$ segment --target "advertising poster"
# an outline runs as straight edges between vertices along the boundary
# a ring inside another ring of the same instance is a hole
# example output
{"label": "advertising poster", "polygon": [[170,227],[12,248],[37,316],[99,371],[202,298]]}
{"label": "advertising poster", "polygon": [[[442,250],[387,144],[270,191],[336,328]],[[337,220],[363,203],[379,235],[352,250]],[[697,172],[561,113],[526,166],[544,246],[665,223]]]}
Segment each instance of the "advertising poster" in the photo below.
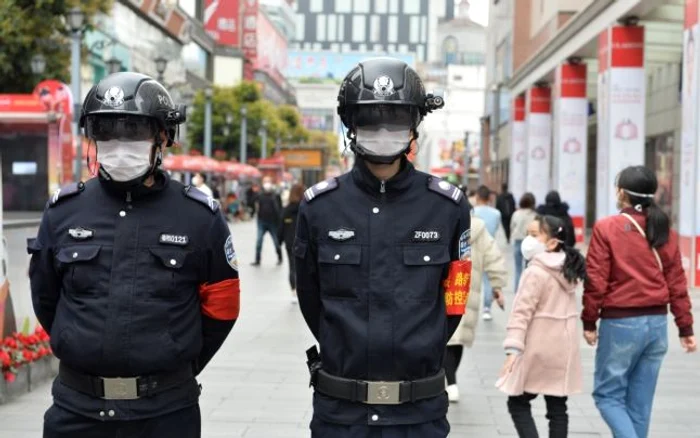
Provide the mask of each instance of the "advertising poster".
{"label": "advertising poster", "polygon": [[239,43],[239,30],[238,26],[239,16],[239,0],[205,0],[204,21],[205,29],[210,36],[215,39],[218,44],[233,47],[238,47]]}
{"label": "advertising poster", "polygon": [[252,60],[254,70],[259,70],[264,71],[270,75],[280,87],[283,86],[285,80],[283,74],[287,66],[288,59],[287,48],[287,41],[284,36],[261,10],[258,14],[256,23],[258,36],[255,60]]}
{"label": "advertising poster", "polygon": [[526,139],[525,102],[525,95],[519,95],[513,101],[513,112],[511,130],[510,176],[509,187],[515,198],[517,203],[525,192],[526,182],[526,166],[527,162]]}
{"label": "advertising poster", "polygon": [[605,168],[606,175],[598,175],[607,179],[604,190],[596,195],[604,200],[598,205],[603,209],[598,216],[603,217],[617,213],[615,188],[615,179],[621,170],[631,165],[643,165],[645,161],[645,93],[646,80],[644,66],[644,28],[637,26],[614,26],[608,29],[607,36],[608,49],[606,53],[606,73],[604,86],[606,95],[606,110],[605,125],[607,141],[607,150],[600,155],[598,165]]}
{"label": "advertising poster", "polygon": [[607,216],[607,207],[608,193],[613,190],[608,184],[608,153],[609,149],[608,134],[608,117],[609,109],[607,87],[609,81],[608,76],[609,65],[608,60],[608,38],[609,30],[607,29],[600,34],[598,44],[598,59],[599,63],[597,91],[598,96],[597,111],[597,145],[596,168],[596,203],[595,216],[597,220]]}
{"label": "advertising poster", "polygon": [[586,93],[587,68],[585,64],[563,64],[558,69],[556,78],[557,84],[557,93],[555,117],[555,146],[556,163],[554,177],[555,185],[563,200],[569,204],[570,208],[569,212],[574,224],[576,235],[576,241],[580,243],[584,241],[585,219],[587,192],[586,188],[588,108]]}
{"label": "advertising poster", "polygon": [[254,78],[254,66],[257,62],[258,36],[257,31],[258,7],[258,0],[243,0],[242,21],[242,39],[241,44],[243,53],[245,58],[248,62],[244,63],[244,80],[252,81]]}
{"label": "advertising poster", "polygon": [[546,195],[550,188],[551,147],[552,135],[551,96],[551,89],[545,86],[540,87],[533,87],[528,90],[526,104],[527,112],[526,119],[527,143],[526,148],[527,152],[526,171],[526,191],[533,193],[537,204],[543,203]]}

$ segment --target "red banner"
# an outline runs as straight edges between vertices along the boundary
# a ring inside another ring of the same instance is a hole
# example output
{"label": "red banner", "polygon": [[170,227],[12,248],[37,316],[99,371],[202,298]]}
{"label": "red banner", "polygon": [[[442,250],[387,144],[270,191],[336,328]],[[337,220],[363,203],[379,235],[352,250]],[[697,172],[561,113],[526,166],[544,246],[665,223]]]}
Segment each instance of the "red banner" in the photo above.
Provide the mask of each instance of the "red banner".
{"label": "red banner", "polygon": [[560,91],[560,97],[585,98],[587,94],[587,76],[587,68],[585,64],[579,64],[575,65],[569,64],[564,64],[560,66]]}
{"label": "red banner", "polygon": [[49,186],[56,184],[60,187],[73,181],[73,171],[72,158],[75,154],[74,142],[72,130],[73,112],[73,99],[71,91],[67,85],[55,80],[46,80],[39,83],[35,88],[34,93],[42,103],[46,112],[60,114],[58,121],[58,129],[49,131],[58,133],[58,139],[49,139]]}
{"label": "red banner", "polygon": [[41,102],[36,96],[27,94],[8,94],[4,95],[0,95],[0,112],[37,113],[41,113],[46,111],[43,104]]}
{"label": "red banner", "polygon": [[254,77],[254,69],[257,62],[258,40],[257,28],[258,12],[259,7],[258,0],[243,0],[242,25],[242,49],[246,62],[244,64],[244,79],[252,81]]}
{"label": "red banner", "polygon": [[684,29],[691,29],[694,25],[698,23],[698,0],[685,0],[685,12]]}
{"label": "red banner", "polygon": [[204,22],[207,33],[215,39],[218,44],[234,47],[239,47],[239,20],[240,6],[238,0],[205,0]]}
{"label": "red banner", "polygon": [[517,122],[518,121],[525,121],[525,95],[519,95],[514,99],[513,106],[513,120]]}
{"label": "red banner", "polygon": [[529,109],[531,113],[542,113],[549,114],[551,111],[551,89],[548,87],[533,87],[528,90],[530,94],[529,99],[529,103],[530,107]]}
{"label": "red banner", "polygon": [[644,28],[635,26],[616,26],[611,28],[612,34],[612,40],[611,67],[629,67],[638,68],[644,66]]}

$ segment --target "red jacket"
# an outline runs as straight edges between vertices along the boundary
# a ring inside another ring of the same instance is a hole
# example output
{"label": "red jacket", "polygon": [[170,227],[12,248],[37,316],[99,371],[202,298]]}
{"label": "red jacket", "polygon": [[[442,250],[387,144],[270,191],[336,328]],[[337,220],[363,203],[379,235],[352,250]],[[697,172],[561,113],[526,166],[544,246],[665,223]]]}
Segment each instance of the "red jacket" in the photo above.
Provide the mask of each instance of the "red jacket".
{"label": "red jacket", "polygon": [[[685,274],[682,265],[677,234],[672,231],[667,244],[657,249],[664,267],[663,274],[660,270],[656,259],[646,240],[629,220],[621,215],[616,215],[599,220],[594,226],[593,233],[587,255],[587,269],[588,279],[585,283],[582,318],[585,330],[595,330],[597,318],[619,318],[667,313],[669,303],[681,336],[689,336],[693,334],[693,318]],[[624,212],[630,214],[644,230],[647,218],[633,209],[625,209]]]}

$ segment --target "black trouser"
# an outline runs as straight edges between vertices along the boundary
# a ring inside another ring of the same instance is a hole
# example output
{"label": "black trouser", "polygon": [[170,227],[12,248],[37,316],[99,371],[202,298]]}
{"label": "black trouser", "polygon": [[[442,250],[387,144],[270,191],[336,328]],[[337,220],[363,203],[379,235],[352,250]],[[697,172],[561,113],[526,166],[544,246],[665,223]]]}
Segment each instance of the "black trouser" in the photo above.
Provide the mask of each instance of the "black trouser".
{"label": "black trouser", "polygon": [[[530,402],[537,397],[537,394],[523,393],[525,394],[515,397],[512,396],[508,398],[508,409],[514,423],[517,433],[520,438],[539,438],[538,432],[532,415]],[[568,435],[568,426],[567,397],[559,397],[544,395],[547,411],[546,417],[549,421],[549,438],[566,438]]]}
{"label": "black trouser", "polygon": [[295,261],[295,257],[293,253],[293,247],[290,245],[285,245],[287,256],[288,263],[289,267],[289,280],[290,286],[292,290],[296,290],[296,282]]}
{"label": "black trouser", "polygon": [[451,346],[447,346],[445,356],[444,363],[446,375],[447,384],[450,385],[456,384],[456,373],[462,358],[463,352],[463,345],[453,345]]}
{"label": "black trouser", "polygon": [[102,421],[82,416],[62,408],[54,404],[47,411],[44,417],[44,427],[43,438],[176,438],[201,438],[201,418],[199,406],[197,405],[157,417],[142,420],[124,421]]}
{"label": "black trouser", "polygon": [[310,424],[311,434],[311,438],[446,438],[449,436],[450,426],[446,417],[436,420],[424,423],[404,425],[373,426],[363,425],[344,425],[325,422],[314,416]]}

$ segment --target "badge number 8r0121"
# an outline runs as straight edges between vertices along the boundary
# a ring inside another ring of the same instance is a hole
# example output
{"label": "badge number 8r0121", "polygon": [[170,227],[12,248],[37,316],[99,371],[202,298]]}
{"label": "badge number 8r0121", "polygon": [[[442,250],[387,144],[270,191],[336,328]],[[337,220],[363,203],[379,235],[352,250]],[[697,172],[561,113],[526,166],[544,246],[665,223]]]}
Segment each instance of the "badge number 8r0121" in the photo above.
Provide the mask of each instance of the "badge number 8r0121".
{"label": "badge number 8r0121", "polygon": [[445,299],[446,311],[447,315],[464,315],[469,296],[470,290],[472,261],[469,259],[450,262],[449,268],[448,277],[444,280],[443,287]]}

